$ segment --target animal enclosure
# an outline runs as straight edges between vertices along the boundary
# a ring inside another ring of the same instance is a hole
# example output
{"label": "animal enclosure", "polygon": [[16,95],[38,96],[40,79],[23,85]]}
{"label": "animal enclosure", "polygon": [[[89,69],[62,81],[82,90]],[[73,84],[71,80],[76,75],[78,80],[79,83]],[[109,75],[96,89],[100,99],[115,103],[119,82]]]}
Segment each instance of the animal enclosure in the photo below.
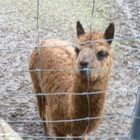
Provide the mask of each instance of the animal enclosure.
{"label": "animal enclosure", "polygon": [[[38,6],[36,1],[32,0],[29,1],[25,0],[19,0],[18,2],[15,0],[6,0],[0,2],[0,43],[0,69],[0,104],[1,108],[0,112],[0,116],[5,120],[26,140],[31,140],[46,139],[45,133],[43,131],[42,126],[42,122],[39,117],[35,103],[35,95],[32,91],[31,82],[29,77],[28,62],[29,53],[33,48],[38,47],[38,39],[47,38],[55,38],[65,40],[72,46],[74,47],[75,43],[76,33],[75,28],[77,19],[81,21],[86,29],[90,29],[90,25],[92,22],[92,29],[98,29],[102,31],[107,27],[108,23],[113,22],[115,23],[116,30],[113,48],[114,59],[111,78],[109,85],[105,109],[105,113],[101,123],[97,130],[89,136],[91,139],[104,140],[125,140],[129,135],[131,127],[132,115],[135,102],[135,93],[140,82],[140,64],[139,66],[140,55],[139,40],[140,28],[138,20],[140,16],[139,11],[140,4],[138,0],[134,2],[126,0],[112,0],[102,1],[104,0],[95,1],[95,7],[93,17],[91,22],[91,17],[93,1],[89,0],[78,1],[68,0],[64,1],[60,0],[54,0],[50,1],[44,0],[40,0],[39,3],[38,30],[37,31],[37,12]],[[4,135],[0,135],[0,137],[4,137]],[[59,70],[64,72],[64,69]],[[38,31],[39,30],[39,38],[38,35]]]}

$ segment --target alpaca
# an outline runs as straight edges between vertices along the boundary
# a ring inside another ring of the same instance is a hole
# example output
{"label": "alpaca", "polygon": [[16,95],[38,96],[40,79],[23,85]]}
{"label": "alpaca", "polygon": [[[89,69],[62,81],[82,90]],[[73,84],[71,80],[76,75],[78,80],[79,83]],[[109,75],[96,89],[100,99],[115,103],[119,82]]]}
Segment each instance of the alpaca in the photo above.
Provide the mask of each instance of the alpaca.
{"label": "alpaca", "polygon": [[[112,49],[111,44],[114,37],[114,32],[115,30],[113,22],[106,29],[105,33],[95,31],[91,33],[85,32],[82,25],[78,20],[76,29],[77,33],[77,42],[75,47],[69,47],[68,43],[64,41],[52,39],[46,40],[41,41],[41,46],[39,50],[35,48],[32,52],[30,56],[29,65],[30,74],[33,85],[33,88],[36,94],[41,93],[45,93],[45,96],[37,96],[37,105],[40,116],[43,121],[48,120],[68,120],[84,118],[89,117],[101,117],[103,116],[106,93],[105,91],[108,86],[108,82],[110,75],[110,70],[112,66]],[[88,134],[96,129],[100,123],[100,119],[99,118],[95,119],[79,121],[63,122],[44,123],[44,128],[47,135],[52,136],[49,132],[50,128],[53,132],[57,137],[62,137],[61,140],[68,135],[75,137],[74,140],[80,140],[85,139]],[[85,92],[101,92],[100,94],[80,95],[73,95],[79,93],[83,93]],[[40,72],[30,71],[32,70],[40,69],[44,70]],[[90,41],[94,41],[94,43],[82,43],[84,42],[88,42]],[[50,94],[56,93],[52,96],[51,95],[47,96],[48,92]],[[69,93],[63,95],[61,93]],[[60,94],[56,95],[58,93]]]}

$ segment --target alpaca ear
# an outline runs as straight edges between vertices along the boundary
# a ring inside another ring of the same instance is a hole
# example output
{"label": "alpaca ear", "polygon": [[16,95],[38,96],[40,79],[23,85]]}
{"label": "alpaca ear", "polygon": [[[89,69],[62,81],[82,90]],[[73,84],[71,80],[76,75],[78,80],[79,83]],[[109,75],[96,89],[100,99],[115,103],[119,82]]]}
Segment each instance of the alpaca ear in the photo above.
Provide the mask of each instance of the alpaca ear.
{"label": "alpaca ear", "polygon": [[110,45],[112,42],[112,40],[114,37],[115,30],[114,23],[111,23],[107,28],[105,32],[104,37],[107,41]]}
{"label": "alpaca ear", "polygon": [[84,34],[85,34],[85,33],[84,29],[82,25],[78,20],[77,23],[77,27],[76,25],[77,35],[78,37]]}

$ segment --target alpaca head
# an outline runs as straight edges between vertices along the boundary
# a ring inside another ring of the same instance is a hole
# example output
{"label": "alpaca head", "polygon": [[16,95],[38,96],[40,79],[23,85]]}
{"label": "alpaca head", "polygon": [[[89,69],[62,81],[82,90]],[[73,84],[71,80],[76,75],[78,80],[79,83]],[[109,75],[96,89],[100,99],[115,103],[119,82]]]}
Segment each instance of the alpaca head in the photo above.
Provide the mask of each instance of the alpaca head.
{"label": "alpaca head", "polygon": [[112,40],[114,37],[114,30],[115,32],[114,24],[112,23],[109,25],[104,33],[98,32],[95,31],[91,33],[85,32],[83,27],[79,21],[78,20],[76,29],[77,31],[77,45],[75,48],[76,59],[75,63],[76,71],[76,75],[82,79],[87,79],[87,78],[92,81],[96,81],[97,80],[107,76],[111,67],[112,63],[112,48],[111,46]]}

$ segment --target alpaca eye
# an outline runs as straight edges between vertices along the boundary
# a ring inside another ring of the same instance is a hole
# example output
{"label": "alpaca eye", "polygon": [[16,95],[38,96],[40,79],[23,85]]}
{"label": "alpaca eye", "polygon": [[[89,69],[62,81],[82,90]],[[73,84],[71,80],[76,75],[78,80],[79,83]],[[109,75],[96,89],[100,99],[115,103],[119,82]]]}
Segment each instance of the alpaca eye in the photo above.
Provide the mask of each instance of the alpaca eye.
{"label": "alpaca eye", "polygon": [[80,51],[80,49],[76,47],[75,46],[75,51],[77,54],[78,55]]}
{"label": "alpaca eye", "polygon": [[99,51],[97,54],[97,59],[101,61],[102,60],[108,56],[108,52],[104,51]]}

